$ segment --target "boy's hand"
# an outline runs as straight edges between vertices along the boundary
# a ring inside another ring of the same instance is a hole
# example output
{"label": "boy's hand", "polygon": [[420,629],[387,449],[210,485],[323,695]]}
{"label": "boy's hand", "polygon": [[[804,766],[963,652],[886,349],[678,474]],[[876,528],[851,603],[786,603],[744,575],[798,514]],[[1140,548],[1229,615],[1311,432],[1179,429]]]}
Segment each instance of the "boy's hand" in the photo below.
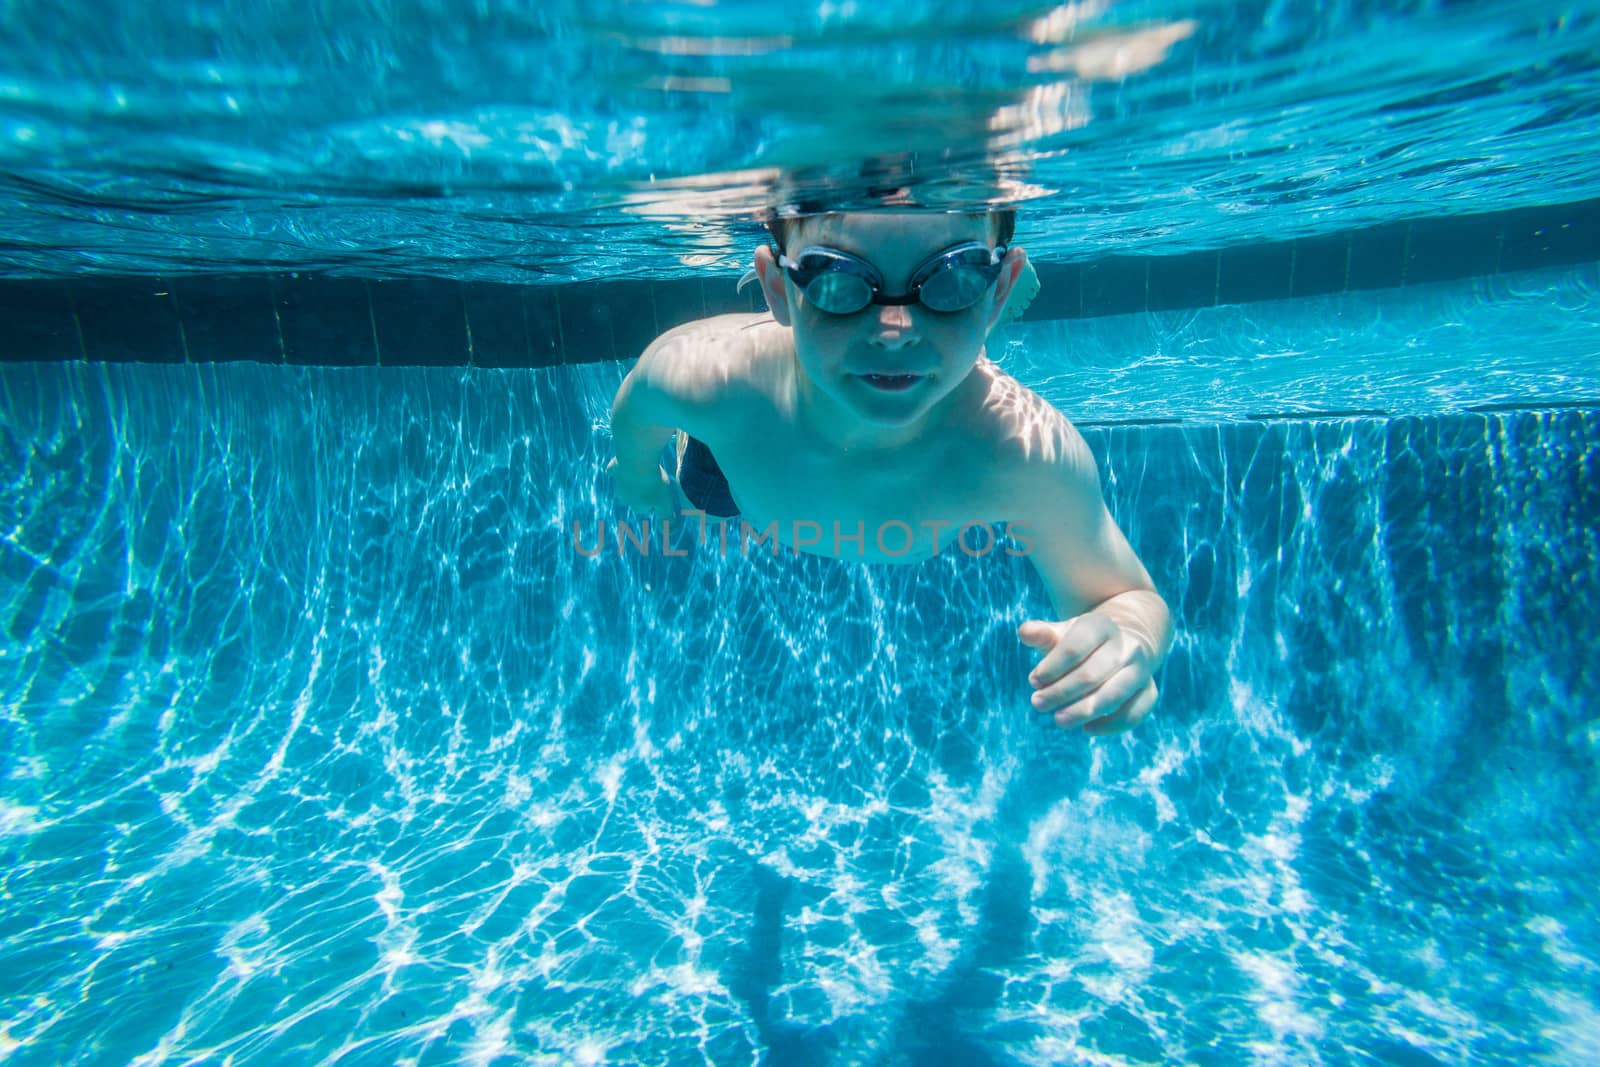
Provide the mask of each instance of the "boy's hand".
{"label": "boy's hand", "polygon": [[624,475],[617,460],[613,457],[605,471],[613,476],[616,497],[622,503],[632,509],[659,519],[676,518],[673,495],[667,474],[657,463],[654,467],[654,478],[647,477],[642,483]]}
{"label": "boy's hand", "polygon": [[1086,733],[1097,736],[1119,732],[1133,727],[1149,713],[1157,698],[1157,688],[1152,679],[1151,651],[1142,642],[1125,633],[1111,617],[1099,612],[1090,612],[1062,622],[1028,620],[1019,627],[1018,636],[1027,646],[1047,652],[1029,675],[1035,690],[1033,705],[1039,711],[1052,711],[1057,724],[1066,728],[1081,725]]}

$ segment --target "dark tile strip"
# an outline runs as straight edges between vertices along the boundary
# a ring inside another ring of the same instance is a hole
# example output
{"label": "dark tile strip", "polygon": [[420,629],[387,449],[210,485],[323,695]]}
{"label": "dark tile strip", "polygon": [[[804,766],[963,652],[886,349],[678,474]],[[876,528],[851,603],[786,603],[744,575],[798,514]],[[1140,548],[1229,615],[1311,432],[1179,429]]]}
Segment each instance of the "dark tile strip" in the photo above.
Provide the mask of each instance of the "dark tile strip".
{"label": "dark tile strip", "polygon": [[1587,409],[1600,410],[1600,398],[1584,400],[1509,402],[1468,406],[1465,410],[1476,413],[1497,413],[1544,410],[1551,409]]}
{"label": "dark tile strip", "polygon": [[286,361],[293,364],[339,366],[377,365],[378,355],[367,285],[363,280],[311,275],[278,277],[274,285],[275,304],[281,326]]}
{"label": "dark tile strip", "polygon": [[689,321],[705,317],[704,288],[698,278],[687,278],[652,282],[652,295],[658,326],[662,332]]}
{"label": "dark tile strip", "polygon": [[0,358],[9,361],[54,361],[86,358],[68,284],[56,278],[36,281],[0,280],[0,318],[7,326],[0,334]]}
{"label": "dark tile strip", "polygon": [[[1150,259],[1142,257],[1113,257],[1084,263],[1082,267],[1083,288],[1082,297],[1084,317],[1135,312],[1147,310],[1148,270]],[[1030,319],[1032,315],[1024,315],[1024,319]]]}
{"label": "dark tile strip", "polygon": [[1397,223],[1366,230],[1352,236],[1349,271],[1347,282],[1347,289],[1375,289],[1399,287],[1404,281],[1408,223]]}
{"label": "dark tile strip", "polygon": [[563,362],[563,354],[566,350],[563,336],[560,312],[554,287],[525,287],[521,294],[530,349],[530,365],[537,367],[557,366]]}
{"label": "dark tile strip", "polygon": [[284,338],[283,324],[279,306],[277,285],[272,275],[267,275],[266,280],[268,285],[273,321],[274,333],[277,343],[278,358],[276,362],[287,363],[287,350]]}
{"label": "dark tile strip", "polygon": [[[709,315],[764,309],[758,285],[739,294],[735,275],[552,286],[521,286],[433,279],[367,280],[320,275],[278,275],[0,279],[0,311],[9,325],[0,343],[0,360],[260,361],[336,365],[428,365],[543,366],[636,358],[663,330]],[[1419,284],[1600,260],[1599,200],[1470,216],[1421,219],[1326,236],[1166,257],[1110,256],[1086,262],[1037,264],[1043,289],[1022,318],[1035,321],[1211,306]]]}
{"label": "dark tile strip", "polygon": [[172,278],[169,283],[180,313],[179,322],[190,362],[254,361],[274,363],[283,361],[283,349],[273,305],[273,291],[266,275],[232,277],[192,276]]}
{"label": "dark tile strip", "polygon": [[522,287],[479,283],[463,283],[460,291],[466,332],[469,344],[469,358],[473,365],[489,367],[529,366],[535,362],[529,338],[527,307]]}
{"label": "dark tile strip", "polygon": [[1232,305],[1264,300],[1289,298],[1294,293],[1294,277],[1298,250],[1294,242],[1228,249],[1219,254],[1219,275],[1215,302],[1220,305]]}
{"label": "dark tile strip", "polygon": [[1493,274],[1496,270],[1504,224],[1492,217],[1484,221],[1473,219],[1425,219],[1412,223],[1409,230],[1410,237],[1405,265],[1405,284],[1409,285],[1448,280],[1459,277]]}
{"label": "dark tile strip", "polygon": [[[637,352],[625,357],[618,352],[614,318],[629,316],[625,293],[618,291],[614,284],[603,288],[598,286],[559,286],[554,291],[556,308],[562,341],[562,361],[568,363],[587,363],[633,357]],[[619,300],[607,299],[614,294]]]}
{"label": "dark tile strip", "polygon": [[1294,297],[1344,292],[1349,286],[1349,278],[1352,238],[1350,234],[1337,234],[1329,236],[1301,239],[1293,242],[1293,273],[1289,294]]}
{"label": "dark tile strip", "polygon": [[1600,201],[1593,200],[1569,206],[1572,210],[1564,212],[1556,209],[1507,214],[1503,224],[1503,242],[1499,259],[1499,270],[1506,272],[1597,258],[1596,250],[1600,245]]}
{"label": "dark tile strip", "polygon": [[1178,257],[1151,257],[1145,259],[1146,299],[1145,308],[1152,311],[1211,306],[1216,305],[1219,276],[1220,255],[1216,251]]}
{"label": "dark tile strip", "polygon": [[111,362],[148,362],[175,363],[183,361],[183,347],[178,324],[178,309],[169,290],[159,277],[131,279],[104,277],[75,279],[71,284],[73,304],[82,333],[84,353],[89,360]]}
{"label": "dark tile strip", "polygon": [[461,365],[469,362],[470,353],[467,331],[467,316],[460,284],[415,278],[411,280],[376,280],[367,284],[371,313],[373,341],[381,366],[422,366]]}
{"label": "dark tile strip", "polygon": [[170,282],[164,282],[163,285],[172,304],[174,310],[182,361],[186,364],[195,362],[191,356],[188,337],[182,308],[178,300],[178,294]]}
{"label": "dark tile strip", "polygon": [[637,358],[657,335],[656,320],[653,310],[654,304],[653,282],[639,280],[615,282],[605,296],[616,311],[611,317],[611,340],[616,358],[627,360]]}
{"label": "dark tile strip", "polygon": [[1082,317],[1082,306],[1084,264],[1034,263],[1040,282],[1040,291],[1024,315],[1025,319],[1039,321],[1077,318]]}

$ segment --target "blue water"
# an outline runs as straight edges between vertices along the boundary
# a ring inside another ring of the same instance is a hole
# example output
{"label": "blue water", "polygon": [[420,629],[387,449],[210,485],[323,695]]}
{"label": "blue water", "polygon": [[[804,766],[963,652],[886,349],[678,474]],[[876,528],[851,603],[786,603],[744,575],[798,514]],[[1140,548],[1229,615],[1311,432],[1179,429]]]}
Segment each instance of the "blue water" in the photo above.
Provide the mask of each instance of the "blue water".
{"label": "blue water", "polygon": [[1044,602],[1024,560],[949,554],[915,567],[866,567],[807,557],[581,556],[570,527],[618,519],[602,475],[605,413],[621,367],[520,371],[74,365],[3,368],[0,647],[0,1043],[8,1062],[691,1063],[1590,1063],[1600,1048],[1600,932],[1589,904],[1600,798],[1592,619],[1600,604],[1600,419],[1583,410],[1090,430],[1112,507],[1175,609],[1180,632],[1158,713],[1128,737],[1098,744],[1053,730],[1031,714],[1015,624]]}
{"label": "blue water", "polygon": [[[519,370],[0,363],[0,1062],[10,1063],[1589,1064],[1600,1061],[1600,921],[1592,904],[1599,797],[1600,264],[1230,307],[1013,324],[991,346],[999,364],[1087,428],[1111,507],[1172,607],[1179,632],[1155,714],[1130,735],[1092,743],[1035,717],[1015,625],[1048,605],[1025,560],[950,553],[914,567],[861,566],[809,557],[581,553],[612,522],[608,407],[625,365]],[[741,269],[755,235],[750,213],[778,197],[904,181],[929,203],[1022,203],[1021,241],[1043,261],[1250,245],[1401,220],[1600,197],[1589,131],[1600,108],[1600,15],[1592,4],[1143,2],[1061,9],[1034,3],[409,3],[360,5],[12,5],[0,11],[0,275],[53,277],[302,270],[544,283]]]}
{"label": "blue water", "polygon": [[1359,411],[1430,417],[1485,407],[1586,403],[1592,409],[1600,397],[1600,263],[1384,290],[1244,304],[1013,324],[996,336],[988,350],[1002,367],[1080,423],[1179,420],[1229,423],[1257,416]]}
{"label": "blue water", "polygon": [[0,275],[308,269],[364,276],[422,275],[536,283],[579,278],[684,276],[709,267],[736,275],[745,269],[755,212],[783,195],[829,188],[837,200],[875,186],[910,184],[926,203],[1025,202],[1024,243],[1044,260],[1177,252],[1331,233],[1402,219],[1571,202],[1600,196],[1590,143],[1600,102],[1600,4],[1514,0],[1133,0],[1060,6],[1037,0],[724,0],[716,2],[380,0],[301,7],[219,2],[160,4],[87,0],[69,5],[14,3],[0,11]]}

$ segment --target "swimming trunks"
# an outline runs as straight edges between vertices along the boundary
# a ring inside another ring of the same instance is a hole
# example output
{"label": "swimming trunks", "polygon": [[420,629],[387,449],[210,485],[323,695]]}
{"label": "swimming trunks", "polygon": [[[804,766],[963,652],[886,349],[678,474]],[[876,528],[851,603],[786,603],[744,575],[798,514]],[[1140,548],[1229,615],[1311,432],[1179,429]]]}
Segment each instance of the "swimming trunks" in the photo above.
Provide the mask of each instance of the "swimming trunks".
{"label": "swimming trunks", "polygon": [[733,498],[725,476],[708,447],[693,437],[685,434],[686,444],[680,451],[676,480],[684,496],[693,507],[715,517],[736,517],[739,513],[739,509]]}

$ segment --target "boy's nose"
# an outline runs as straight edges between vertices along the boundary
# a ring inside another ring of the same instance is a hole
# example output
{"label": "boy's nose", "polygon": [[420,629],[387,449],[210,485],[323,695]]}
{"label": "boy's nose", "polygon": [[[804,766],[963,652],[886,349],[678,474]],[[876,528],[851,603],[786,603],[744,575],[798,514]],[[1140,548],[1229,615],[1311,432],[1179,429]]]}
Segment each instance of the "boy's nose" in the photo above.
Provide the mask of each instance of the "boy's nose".
{"label": "boy's nose", "polygon": [[890,349],[898,349],[914,343],[920,338],[910,306],[880,305],[874,309],[872,340],[874,344]]}

